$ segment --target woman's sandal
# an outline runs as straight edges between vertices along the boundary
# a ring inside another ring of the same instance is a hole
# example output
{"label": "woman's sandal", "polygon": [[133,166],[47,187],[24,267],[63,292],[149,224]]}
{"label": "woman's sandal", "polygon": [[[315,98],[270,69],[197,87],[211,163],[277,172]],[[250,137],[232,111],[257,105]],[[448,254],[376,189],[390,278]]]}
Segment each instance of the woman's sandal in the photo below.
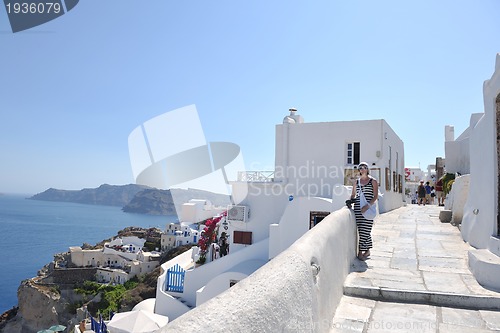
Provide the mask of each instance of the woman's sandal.
{"label": "woman's sandal", "polygon": [[357,256],[358,259],[362,261],[365,261],[366,259],[366,258],[360,251]]}
{"label": "woman's sandal", "polygon": [[369,258],[370,256],[370,251],[369,250],[367,251],[363,254],[363,256],[365,259],[365,260]]}

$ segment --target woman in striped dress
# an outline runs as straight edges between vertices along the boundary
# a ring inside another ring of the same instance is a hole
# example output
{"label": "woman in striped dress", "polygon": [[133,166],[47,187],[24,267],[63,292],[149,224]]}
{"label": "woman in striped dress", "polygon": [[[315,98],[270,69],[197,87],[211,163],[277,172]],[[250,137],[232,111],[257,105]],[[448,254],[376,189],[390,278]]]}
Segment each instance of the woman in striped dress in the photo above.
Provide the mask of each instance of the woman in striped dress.
{"label": "woman in striped dress", "polygon": [[[367,162],[361,162],[358,167],[360,174],[359,183],[357,180],[352,189],[351,198],[354,202],[354,209],[359,238],[359,244],[358,259],[365,261],[370,255],[370,248],[372,248],[372,243],[371,232],[373,224],[373,220],[366,219],[362,214],[364,212],[371,206],[375,204],[378,197],[378,185],[377,180],[369,175],[369,170]],[[359,191],[362,191],[368,203],[365,207],[360,207]]]}

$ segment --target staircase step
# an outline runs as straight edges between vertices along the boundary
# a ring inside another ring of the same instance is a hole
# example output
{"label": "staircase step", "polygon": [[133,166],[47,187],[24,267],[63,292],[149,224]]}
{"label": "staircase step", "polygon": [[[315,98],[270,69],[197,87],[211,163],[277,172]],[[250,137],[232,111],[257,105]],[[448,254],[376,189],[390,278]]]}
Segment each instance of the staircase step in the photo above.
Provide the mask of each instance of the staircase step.
{"label": "staircase step", "polygon": [[191,309],[192,309],[194,308],[195,307],[190,304],[184,299],[178,296],[172,296],[176,299]]}
{"label": "staircase step", "polygon": [[491,235],[489,242],[489,247],[488,245],[490,252],[491,252],[497,256],[500,257],[500,238],[492,236]]}
{"label": "staircase step", "polygon": [[377,301],[396,302],[419,304],[426,304],[428,305],[471,309],[478,310],[489,310],[500,311],[500,297],[478,295],[458,294],[439,292],[420,291],[399,289],[382,287],[358,286],[348,286],[344,285],[344,295],[354,297],[372,299]]}
{"label": "staircase step", "polygon": [[500,291],[500,257],[486,249],[471,249],[468,253],[469,268],[478,282],[486,288],[497,291]]}

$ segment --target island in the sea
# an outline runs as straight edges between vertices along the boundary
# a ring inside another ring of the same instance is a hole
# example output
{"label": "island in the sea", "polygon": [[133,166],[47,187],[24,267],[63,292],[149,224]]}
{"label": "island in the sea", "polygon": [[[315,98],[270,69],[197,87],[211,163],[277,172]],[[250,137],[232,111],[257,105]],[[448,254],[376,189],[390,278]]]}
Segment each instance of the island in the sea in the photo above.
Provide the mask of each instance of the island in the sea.
{"label": "island in the sea", "polygon": [[176,215],[176,211],[180,211],[180,206],[192,199],[203,199],[211,201],[213,205],[222,206],[230,204],[230,199],[228,195],[221,194],[195,189],[173,189],[165,190],[153,188],[142,185],[131,184],[125,185],[112,185],[104,184],[96,188],[88,188],[80,190],[65,190],[50,188],[29,198],[35,200],[67,202],[86,204],[101,205],[120,206],[124,212],[133,213],[155,215]]}

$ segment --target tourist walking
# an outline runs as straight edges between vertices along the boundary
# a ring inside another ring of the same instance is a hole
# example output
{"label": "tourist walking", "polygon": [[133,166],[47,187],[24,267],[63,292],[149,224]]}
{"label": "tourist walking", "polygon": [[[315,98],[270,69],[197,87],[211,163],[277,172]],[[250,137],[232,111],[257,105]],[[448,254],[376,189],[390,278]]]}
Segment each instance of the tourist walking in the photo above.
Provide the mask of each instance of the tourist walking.
{"label": "tourist walking", "polygon": [[444,206],[444,201],[443,184],[443,180],[441,176],[436,183],[436,187],[435,187],[437,199],[438,201],[438,206]]}
{"label": "tourist walking", "polygon": [[420,184],[417,190],[418,194],[418,205],[422,204],[425,205],[426,195],[426,190],[423,181],[420,181]]}
{"label": "tourist walking", "polygon": [[219,249],[220,257],[226,256],[228,254],[229,250],[229,245],[226,232],[222,232],[219,242]]}
{"label": "tourist walking", "polygon": [[427,204],[430,204],[431,202],[431,187],[429,181],[427,181],[425,187],[426,192],[425,199]]}
{"label": "tourist walking", "polygon": [[[350,200],[348,200],[349,204],[354,202],[354,209],[359,239],[358,253],[357,258],[364,261],[370,257],[370,250],[373,246],[372,241],[371,232],[373,224],[373,219],[368,219],[363,216],[364,213],[375,204],[378,198],[378,184],[376,179],[369,175],[369,168],[367,162],[361,162],[358,167],[360,177],[353,186]],[[360,208],[360,197],[361,191],[366,199],[367,204]]]}

